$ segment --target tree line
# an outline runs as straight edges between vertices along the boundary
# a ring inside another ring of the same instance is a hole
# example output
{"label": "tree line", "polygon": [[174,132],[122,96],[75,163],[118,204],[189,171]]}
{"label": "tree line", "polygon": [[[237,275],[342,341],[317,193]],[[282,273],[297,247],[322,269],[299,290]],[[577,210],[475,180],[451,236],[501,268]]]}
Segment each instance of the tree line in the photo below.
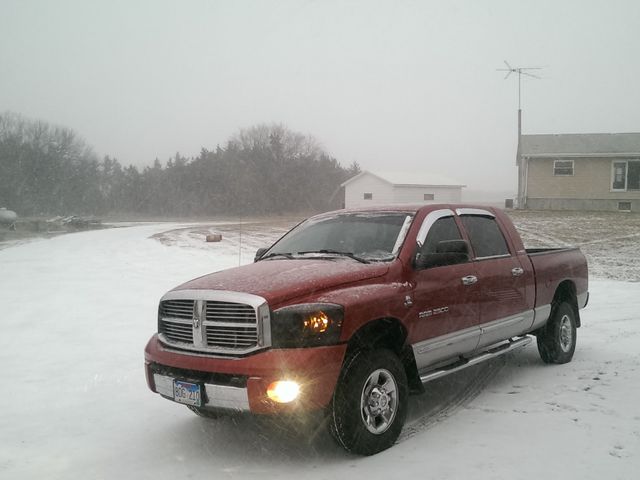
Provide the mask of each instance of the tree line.
{"label": "tree line", "polygon": [[128,213],[158,216],[206,216],[220,214],[275,214],[308,211],[321,211],[342,207],[340,184],[360,171],[356,162],[345,168],[324,150],[313,137],[295,132],[282,125],[259,125],[242,130],[221,146],[211,150],[203,149],[196,158],[187,158],[177,153],[163,165],[158,159],[150,166],[139,169],[134,165],[122,166],[118,160],[107,155],[100,160],[89,145],[71,129],[51,125],[42,121],[33,121],[12,113],[0,114],[0,204],[23,215],[98,215]]}

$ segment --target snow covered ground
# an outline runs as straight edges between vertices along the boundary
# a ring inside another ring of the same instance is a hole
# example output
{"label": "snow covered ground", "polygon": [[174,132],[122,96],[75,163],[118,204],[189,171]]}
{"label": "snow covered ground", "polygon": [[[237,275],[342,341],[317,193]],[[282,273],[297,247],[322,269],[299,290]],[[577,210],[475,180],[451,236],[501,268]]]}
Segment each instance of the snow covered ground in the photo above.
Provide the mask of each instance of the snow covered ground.
{"label": "snow covered ground", "polygon": [[[155,313],[160,295],[177,284],[200,274],[237,265],[240,239],[236,229],[224,224],[212,227],[163,224],[76,233],[0,249],[0,363],[3,390],[0,396],[0,479],[293,478],[324,478],[543,479],[636,479],[640,465],[640,283],[591,279],[591,302],[584,312],[574,362],[563,366],[544,366],[533,344],[519,352],[429,384],[429,392],[410,401],[410,419],[396,447],[369,458],[353,457],[335,446],[324,430],[302,429],[246,416],[208,421],[148,391],[143,377],[143,346],[156,327]],[[257,247],[264,245],[284,231],[285,225],[268,228],[248,225],[243,228],[241,263],[250,262]],[[207,244],[201,238],[208,231],[223,232],[223,243]],[[621,251],[617,263],[627,264],[627,251]]]}

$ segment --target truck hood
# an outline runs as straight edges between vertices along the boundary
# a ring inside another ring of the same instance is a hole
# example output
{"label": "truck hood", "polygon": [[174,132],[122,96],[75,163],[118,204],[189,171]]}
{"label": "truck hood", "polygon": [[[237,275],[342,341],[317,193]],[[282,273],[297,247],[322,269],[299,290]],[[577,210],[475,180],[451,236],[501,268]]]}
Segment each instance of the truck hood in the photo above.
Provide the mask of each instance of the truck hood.
{"label": "truck hood", "polygon": [[193,289],[200,290],[221,290],[243,292],[261,296],[273,307],[288,300],[356,282],[382,276],[388,271],[389,265],[385,263],[362,264],[347,258],[324,259],[285,259],[265,260],[255,263],[210,274],[190,281],[174,289],[179,290]]}

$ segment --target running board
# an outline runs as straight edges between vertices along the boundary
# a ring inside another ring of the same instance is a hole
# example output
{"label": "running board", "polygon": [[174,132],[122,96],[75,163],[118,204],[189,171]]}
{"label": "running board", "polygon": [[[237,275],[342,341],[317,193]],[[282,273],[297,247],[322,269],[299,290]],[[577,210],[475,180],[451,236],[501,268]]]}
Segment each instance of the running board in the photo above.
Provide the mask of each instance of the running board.
{"label": "running board", "polygon": [[420,375],[420,379],[423,384],[442,377],[497,357],[504,354],[518,349],[524,347],[532,342],[533,336],[524,336],[498,345],[475,356],[470,358],[462,358],[458,361],[445,367]]}

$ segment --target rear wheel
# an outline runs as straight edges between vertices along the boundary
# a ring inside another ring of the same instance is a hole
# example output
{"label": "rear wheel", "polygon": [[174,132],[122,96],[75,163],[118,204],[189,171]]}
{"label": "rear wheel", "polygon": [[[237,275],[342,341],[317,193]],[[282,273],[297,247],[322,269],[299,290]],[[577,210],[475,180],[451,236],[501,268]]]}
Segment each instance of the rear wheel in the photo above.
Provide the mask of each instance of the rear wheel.
{"label": "rear wheel", "polygon": [[542,359],[545,363],[563,364],[571,361],[576,347],[576,335],[577,331],[576,326],[575,311],[572,305],[567,302],[562,302],[553,309],[550,319],[537,335],[537,343],[539,352]]}
{"label": "rear wheel", "polygon": [[406,417],[408,398],[408,390],[406,374],[400,360],[389,350],[382,349],[370,351],[359,351],[350,357],[345,364],[330,407],[329,425],[330,431],[339,444],[349,451],[360,455],[371,455],[391,447],[399,436]]}

